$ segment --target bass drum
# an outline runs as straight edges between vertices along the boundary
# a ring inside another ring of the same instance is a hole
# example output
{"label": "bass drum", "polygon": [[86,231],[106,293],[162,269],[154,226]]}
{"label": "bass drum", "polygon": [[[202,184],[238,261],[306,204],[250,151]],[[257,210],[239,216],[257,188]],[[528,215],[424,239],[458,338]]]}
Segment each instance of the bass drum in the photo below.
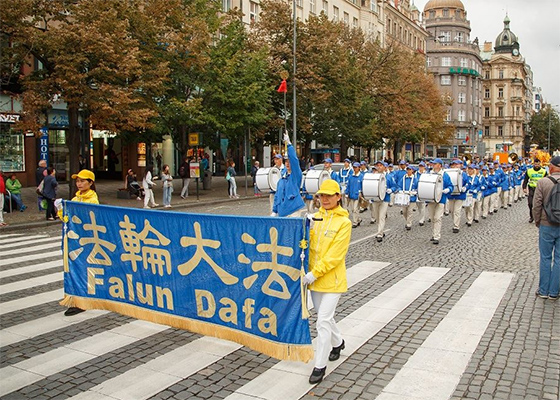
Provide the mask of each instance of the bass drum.
{"label": "bass drum", "polygon": [[437,174],[421,174],[418,185],[418,193],[417,197],[418,201],[433,202],[438,202],[441,200],[443,191],[443,179],[441,175]]}
{"label": "bass drum", "polygon": [[281,178],[281,173],[279,169],[275,167],[270,167],[266,168],[259,168],[256,174],[256,179],[255,179],[257,187],[260,191],[264,193],[268,193],[272,191],[276,191],[278,182]]}
{"label": "bass drum", "polygon": [[307,192],[311,194],[315,194],[319,189],[324,180],[330,179],[330,175],[328,171],[324,170],[315,170],[311,169],[306,172],[305,178],[305,188]]}
{"label": "bass drum", "polygon": [[448,174],[453,184],[453,190],[451,194],[456,195],[460,194],[462,189],[462,177],[463,173],[462,170],[458,169],[444,169],[444,172]]}
{"label": "bass drum", "polygon": [[362,191],[364,198],[368,200],[372,200],[376,202],[382,202],[385,197],[387,188],[385,175],[380,173],[365,173],[363,177],[362,186]]}

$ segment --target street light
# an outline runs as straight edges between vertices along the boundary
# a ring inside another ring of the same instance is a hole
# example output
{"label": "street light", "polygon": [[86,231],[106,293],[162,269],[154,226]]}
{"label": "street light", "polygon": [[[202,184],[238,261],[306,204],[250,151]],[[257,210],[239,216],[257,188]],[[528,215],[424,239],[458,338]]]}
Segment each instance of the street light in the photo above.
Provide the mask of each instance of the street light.
{"label": "street light", "polygon": [[547,149],[550,155],[552,155],[552,153],[550,148],[550,144],[551,126],[551,115],[555,107],[558,107],[558,105],[549,105],[548,125],[548,134]]}

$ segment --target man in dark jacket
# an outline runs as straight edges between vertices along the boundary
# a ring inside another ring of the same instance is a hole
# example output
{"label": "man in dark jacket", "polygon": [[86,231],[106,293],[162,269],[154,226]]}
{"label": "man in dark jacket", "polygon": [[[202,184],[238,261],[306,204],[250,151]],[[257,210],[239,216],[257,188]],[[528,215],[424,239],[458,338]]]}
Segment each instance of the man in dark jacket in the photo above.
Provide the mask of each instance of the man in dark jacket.
{"label": "man in dark jacket", "polygon": [[[38,163],[38,167],[36,170],[36,186],[38,187],[43,180],[46,175],[47,164],[46,160],[40,160]],[[37,199],[37,203],[39,211],[45,211],[46,209],[47,208],[43,208],[41,204],[42,204],[43,196],[39,195],[38,195]]]}
{"label": "man in dark jacket", "polygon": [[[539,229],[540,276],[539,279],[539,287],[535,295],[541,298],[547,298],[553,300],[557,300],[559,296],[560,286],[560,224],[555,224],[549,220],[545,211],[545,205],[547,204],[553,188],[555,184],[552,179],[546,178],[541,178],[537,183],[533,199],[533,215],[536,225]],[[550,176],[556,180],[560,185],[560,156],[556,156],[551,159],[549,167]]]}
{"label": "man in dark jacket", "polygon": [[188,195],[188,188],[190,181],[190,160],[186,157],[185,157],[182,164],[180,165],[179,170],[179,176],[181,177],[183,186],[182,187],[181,194],[181,198],[184,199],[189,196]]}

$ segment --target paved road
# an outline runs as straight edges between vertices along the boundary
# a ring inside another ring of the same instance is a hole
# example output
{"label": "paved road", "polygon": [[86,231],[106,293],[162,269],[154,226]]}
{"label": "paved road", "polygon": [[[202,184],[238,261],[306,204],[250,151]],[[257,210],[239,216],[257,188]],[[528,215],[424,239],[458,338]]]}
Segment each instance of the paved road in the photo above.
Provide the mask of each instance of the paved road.
{"label": "paved road", "polygon": [[[375,241],[372,225],[363,225],[353,230],[352,243],[347,259],[348,271],[352,285],[339,304],[337,315],[348,345],[338,363],[328,365],[328,375],[321,384],[311,388],[306,382],[312,366],[301,363],[282,363],[235,344],[133,319],[104,311],[88,311],[73,317],[62,317],[63,308],[57,304],[62,292],[62,261],[58,251],[60,226],[0,233],[0,338],[1,342],[0,393],[1,399],[224,399],[310,399],[314,398],[337,399],[558,399],[560,382],[560,303],[536,298],[538,253],[536,228],[527,223],[527,210],[524,202],[452,235],[450,217],[444,217],[443,236],[439,246],[431,245],[428,225],[406,231],[397,207],[390,208],[386,238],[381,244]],[[269,207],[265,198],[192,208],[188,211],[219,214],[266,215]]]}

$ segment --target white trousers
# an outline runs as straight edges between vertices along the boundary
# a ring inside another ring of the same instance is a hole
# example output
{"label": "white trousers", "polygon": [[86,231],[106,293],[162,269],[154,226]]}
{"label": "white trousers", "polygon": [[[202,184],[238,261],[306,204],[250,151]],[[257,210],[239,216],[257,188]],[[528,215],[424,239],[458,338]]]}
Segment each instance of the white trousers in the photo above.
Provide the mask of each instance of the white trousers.
{"label": "white trousers", "polygon": [[144,188],[144,194],[145,192],[144,199],[144,207],[148,207],[148,205],[156,206],[155,205],[155,201],[153,191],[154,190],[150,189]]}
{"label": "white trousers", "polygon": [[275,193],[270,193],[269,196],[270,211],[271,213],[273,212],[273,208],[274,200]]}
{"label": "white trousers", "polygon": [[492,204],[492,195],[487,195],[489,196],[485,196],[482,201],[482,217],[486,218],[487,217],[489,212],[492,211],[493,211]]}
{"label": "white trousers", "polygon": [[432,202],[428,204],[428,215],[432,222],[432,237],[438,241],[441,237],[441,230],[442,218],[444,210],[444,204]]}
{"label": "white trousers", "polygon": [[183,178],[182,181],[183,182],[183,186],[181,192],[181,197],[188,197],[189,193],[188,189],[189,189],[190,178]]}
{"label": "white trousers", "polygon": [[402,206],[403,216],[405,220],[405,225],[406,227],[410,227],[412,226],[413,218],[413,211],[412,211],[415,206],[415,202],[411,202],[408,206]]}
{"label": "white trousers", "polygon": [[475,200],[474,203],[473,207],[474,209],[474,220],[479,220],[481,215],[482,206],[483,200]]}
{"label": "white trousers", "polygon": [[355,226],[360,220],[359,215],[359,199],[348,199],[347,207],[350,215],[350,219]]}
{"label": "white trousers", "polygon": [[501,207],[505,208],[507,209],[509,201],[509,195],[510,191],[508,190],[502,190],[500,194],[500,201]]}
{"label": "white trousers", "polygon": [[418,201],[416,204],[418,208],[419,214],[419,223],[423,223],[422,224],[425,222],[426,210],[426,203],[422,201]]}
{"label": "white trousers", "polygon": [[342,337],[334,319],[335,310],[342,293],[329,293],[310,291],[314,307],[317,313],[317,319],[316,326],[317,334],[315,360],[315,368],[322,368],[326,367],[328,357],[332,347],[339,347],[342,343]]}
{"label": "white trousers", "polygon": [[461,216],[463,200],[448,200],[449,208],[449,210],[452,216],[453,220],[453,227],[454,229],[458,229],[460,228],[461,220]]}
{"label": "white trousers", "polygon": [[372,203],[372,219],[376,218],[378,230],[377,230],[376,237],[383,237],[389,203],[385,202],[386,201],[378,202],[377,201]]}
{"label": "white trousers", "polygon": [[491,197],[490,212],[492,212],[499,209],[499,193],[494,193],[490,195],[492,196]]}
{"label": "white trousers", "polygon": [[[4,194],[2,193],[0,193],[0,223],[3,223],[4,221],[3,215],[4,201]],[[0,177],[0,179],[4,179],[2,178]]]}

